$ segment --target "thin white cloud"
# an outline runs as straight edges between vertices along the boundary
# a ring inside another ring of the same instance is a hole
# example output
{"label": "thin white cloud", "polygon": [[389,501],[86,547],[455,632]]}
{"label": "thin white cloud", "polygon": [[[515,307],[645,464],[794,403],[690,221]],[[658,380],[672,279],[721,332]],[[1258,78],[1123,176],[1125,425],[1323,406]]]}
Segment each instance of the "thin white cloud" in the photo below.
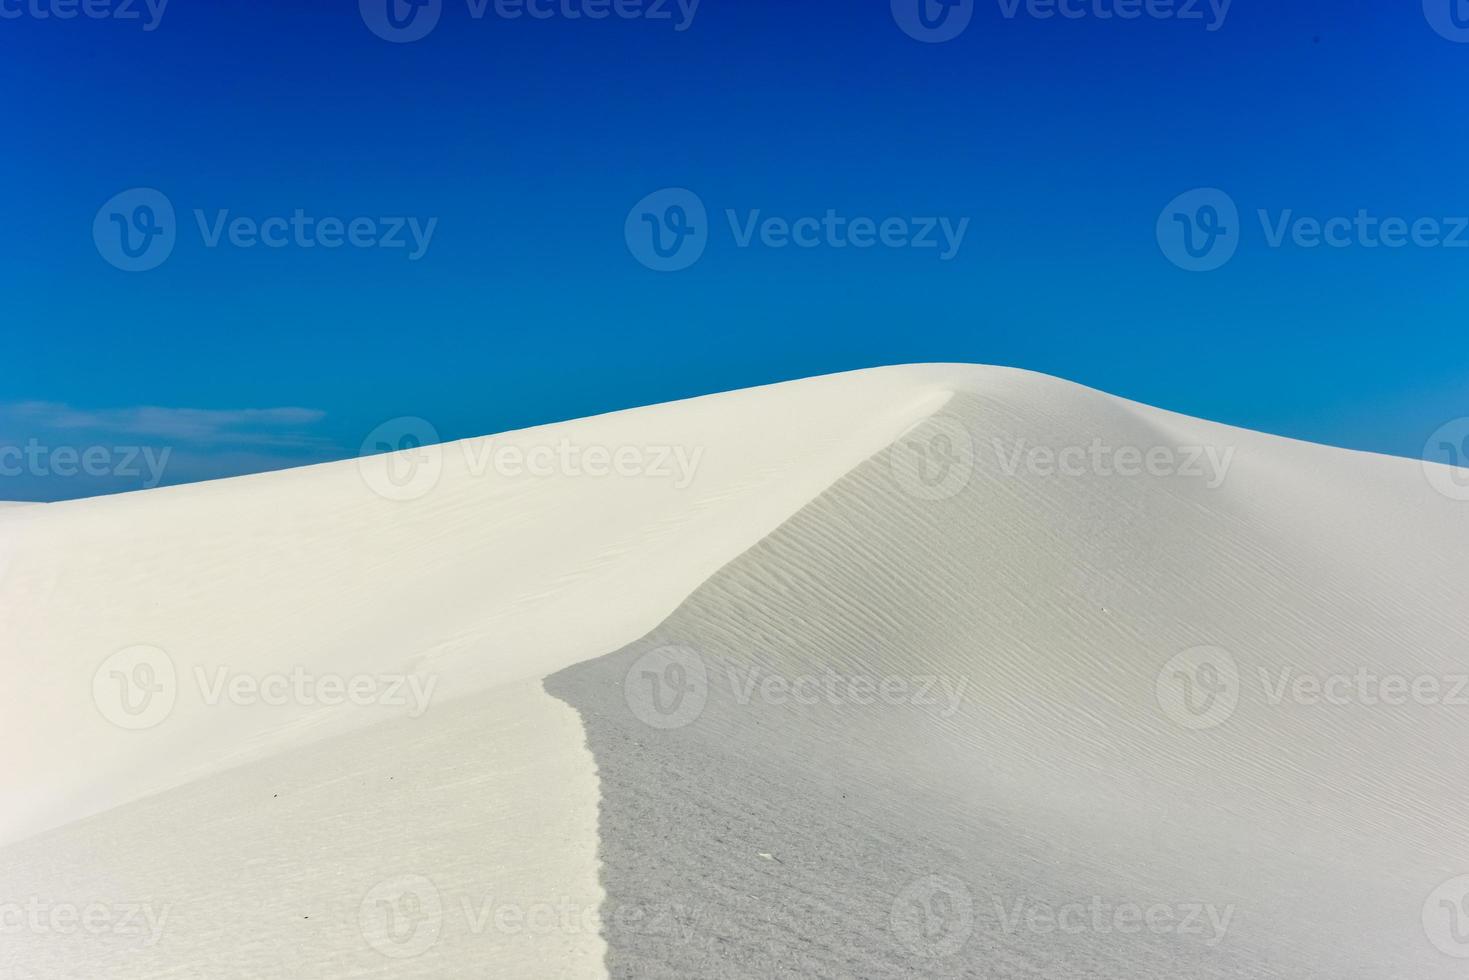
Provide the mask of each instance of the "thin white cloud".
{"label": "thin white cloud", "polygon": [[[146,406],[89,410],[54,401],[0,402],[0,459],[6,463],[0,474],[0,500],[57,500],[232,476],[347,458],[352,455],[316,431],[326,413],[299,407],[235,409],[205,409]],[[101,457],[87,456],[100,471],[78,469],[83,454],[99,452]]]}
{"label": "thin white cloud", "polygon": [[204,445],[255,446],[310,449],[326,447],[329,443],[306,430],[326,417],[323,411],[297,407],[225,410],[144,406],[108,409],[81,409],[62,403],[31,401],[0,405],[0,424],[33,433],[85,433],[91,437],[120,436]]}

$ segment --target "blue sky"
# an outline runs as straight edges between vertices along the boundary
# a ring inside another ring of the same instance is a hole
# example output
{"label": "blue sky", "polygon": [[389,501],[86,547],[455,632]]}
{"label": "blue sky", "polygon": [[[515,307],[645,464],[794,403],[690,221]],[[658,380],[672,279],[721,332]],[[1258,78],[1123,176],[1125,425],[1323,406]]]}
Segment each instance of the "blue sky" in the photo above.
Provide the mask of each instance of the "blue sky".
{"label": "blue sky", "polygon": [[[388,40],[387,1],[231,4],[90,0],[105,17],[61,17],[69,0],[0,0],[0,79],[10,94],[0,175],[12,189],[0,257],[6,371],[0,384],[0,444],[171,448],[166,483],[355,455],[365,435],[387,417],[423,416],[445,440],[761,383],[888,363],[941,360],[1020,365],[1194,415],[1341,446],[1416,456],[1435,428],[1469,412],[1469,247],[1458,248],[1457,217],[1469,215],[1463,94],[1469,75],[1469,2],[1202,0],[964,0],[927,39],[913,2],[599,0],[514,0],[434,0],[417,12],[391,0],[418,40]],[[145,485],[147,476],[24,474],[0,477],[0,499],[60,499]],[[705,217],[671,272],[648,267],[653,230],[676,242],[668,188],[686,189]],[[1215,204],[1238,213],[1195,272],[1168,229],[1199,236]],[[940,233],[964,228],[957,249],[914,245]],[[121,232],[153,267],[129,272]],[[1388,246],[1380,222],[1397,218],[1407,230]],[[1312,221],[1331,229],[1338,244],[1313,244]]]}

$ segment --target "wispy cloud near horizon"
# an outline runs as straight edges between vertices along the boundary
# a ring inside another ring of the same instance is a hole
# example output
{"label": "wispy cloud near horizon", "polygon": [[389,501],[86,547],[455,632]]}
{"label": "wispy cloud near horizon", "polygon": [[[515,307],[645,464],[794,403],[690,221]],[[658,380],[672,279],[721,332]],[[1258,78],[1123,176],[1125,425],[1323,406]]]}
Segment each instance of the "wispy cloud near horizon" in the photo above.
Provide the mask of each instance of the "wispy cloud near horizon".
{"label": "wispy cloud near horizon", "polygon": [[34,401],[0,403],[0,500],[58,500],[218,478],[311,464],[352,454],[317,429],[326,417],[324,411],[296,406],[234,409],[213,409],[142,406],[91,409],[60,402]]}
{"label": "wispy cloud near horizon", "polygon": [[150,406],[103,409],[82,409],[63,403],[39,401],[0,403],[0,422],[9,420],[47,431],[101,433],[158,438],[196,443],[226,442],[231,445],[305,447],[324,445],[322,437],[301,430],[323,420],[327,414],[320,410],[297,407],[233,409],[205,409]]}

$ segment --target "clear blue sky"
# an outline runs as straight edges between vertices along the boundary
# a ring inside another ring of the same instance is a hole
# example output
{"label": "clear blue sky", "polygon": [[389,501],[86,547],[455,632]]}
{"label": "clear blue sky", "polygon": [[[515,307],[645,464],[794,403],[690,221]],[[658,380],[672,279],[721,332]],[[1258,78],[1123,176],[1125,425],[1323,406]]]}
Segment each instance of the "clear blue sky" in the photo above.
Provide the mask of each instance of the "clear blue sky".
{"label": "clear blue sky", "polygon": [[[423,38],[395,44],[384,0],[236,4],[171,0],[158,18],[137,0],[138,20],[54,16],[68,0],[0,0],[0,77],[7,93],[1,175],[11,189],[0,247],[5,369],[0,378],[0,445],[173,445],[169,483],[352,455],[383,418],[421,415],[449,439],[790,378],[898,362],[970,361],[1023,366],[1194,415],[1346,447],[1417,456],[1434,428],[1469,411],[1469,247],[1371,247],[1356,230],[1345,247],[1302,247],[1294,224],[1277,247],[1257,216],[1432,220],[1445,238],[1468,210],[1469,11],[1439,0],[1234,0],[1225,14],[1199,0],[1200,19],[1112,16],[1130,0],[1067,0],[1068,18],[1013,0],[966,0],[967,26],[951,40],[926,44],[905,0],[714,0],[661,6],[671,17],[583,16],[588,0],[534,0],[553,16],[508,18],[474,0],[434,0],[417,12],[394,0],[399,21],[439,14]],[[740,246],[738,230],[758,208],[760,217],[902,218],[911,233],[927,218],[969,219],[958,251],[891,247]],[[628,246],[629,210],[649,193],[686,187],[707,210],[705,251],[680,272],[648,269]],[[1219,188],[1238,209],[1232,258],[1212,272],[1186,272],[1159,247],[1160,213],[1193,188]],[[299,210],[314,223],[369,218],[358,238],[376,242],[399,216],[434,223],[424,249],[355,246],[304,247],[282,223],[271,232],[284,247],[234,244],[220,220],[290,218]],[[117,234],[155,227],[121,191],[156,188],[174,211],[172,251],[148,272],[118,269]],[[26,475],[0,478],[0,499],[57,499],[138,486],[139,479]],[[1154,10],[1192,8],[1192,0],[1152,0]]]}

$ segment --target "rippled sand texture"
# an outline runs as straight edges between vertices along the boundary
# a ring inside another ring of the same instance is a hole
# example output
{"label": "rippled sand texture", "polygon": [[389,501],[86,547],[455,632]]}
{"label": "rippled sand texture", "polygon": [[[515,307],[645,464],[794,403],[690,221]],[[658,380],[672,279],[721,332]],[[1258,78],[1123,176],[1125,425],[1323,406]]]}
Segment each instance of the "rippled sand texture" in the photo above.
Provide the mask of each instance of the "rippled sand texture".
{"label": "rippled sand texture", "polygon": [[[619,653],[562,670],[545,687],[581,712],[601,781],[600,836],[611,976],[1118,977],[1456,977],[1463,968],[1425,934],[1424,904],[1442,882],[1469,869],[1461,762],[1469,757],[1469,706],[1271,703],[1284,674],[1464,674],[1469,657],[1469,563],[1464,506],[1431,493],[1415,463],[1334,451],[1166,415],[1047,379],[1007,378],[958,394],[938,416],[859,468],[701,586],[664,624]],[[1013,442],[1087,446],[1098,436],[1111,446],[1204,445],[1237,450],[1224,480],[1004,472]],[[924,485],[907,453],[948,451],[971,438],[973,471],[944,485],[935,462]]]}

